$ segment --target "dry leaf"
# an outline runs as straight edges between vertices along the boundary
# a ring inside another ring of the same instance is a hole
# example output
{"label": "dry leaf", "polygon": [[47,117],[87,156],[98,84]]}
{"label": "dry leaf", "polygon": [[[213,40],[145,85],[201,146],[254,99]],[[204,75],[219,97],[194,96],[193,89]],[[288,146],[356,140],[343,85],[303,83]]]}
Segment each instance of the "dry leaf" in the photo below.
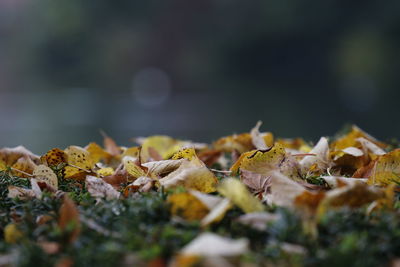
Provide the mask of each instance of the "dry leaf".
{"label": "dry leaf", "polygon": [[149,173],[151,173],[155,175],[164,175],[173,171],[177,169],[181,165],[184,160],[182,159],[180,160],[169,160],[153,161],[142,164],[145,168],[147,168]]}
{"label": "dry leaf", "polygon": [[327,192],[325,198],[323,199],[318,207],[318,218],[325,214],[327,210],[331,208],[346,207],[356,208],[370,203],[376,200],[384,198],[386,196],[384,191],[378,188],[371,186],[369,186],[365,183],[352,183],[345,186],[341,187]]}
{"label": "dry leaf", "polygon": [[50,150],[44,155],[40,158],[42,163],[47,165],[48,166],[52,167],[56,167],[60,165],[61,164],[66,164],[67,162],[67,154],[62,150],[58,148],[54,148]]}
{"label": "dry leaf", "polygon": [[261,127],[262,123],[261,121],[258,121],[255,127],[251,130],[250,135],[251,133],[252,142],[254,146],[257,150],[265,150],[269,148],[266,144],[266,142],[264,139],[263,135],[260,133],[259,128]]}
{"label": "dry leaf", "polygon": [[94,163],[99,163],[97,162],[104,161],[105,163],[109,163],[113,156],[113,155],[108,152],[105,150],[100,146],[96,143],[92,142],[85,147],[85,150],[89,152],[90,156],[92,159]]}
{"label": "dry leaf", "polygon": [[305,156],[300,162],[301,167],[304,173],[305,172],[306,173],[310,171],[319,173],[326,171],[330,166],[331,165],[329,157],[329,146],[327,138],[323,137],[322,136],[316,145],[315,145],[309,153],[314,155]]}
{"label": "dry leaf", "polygon": [[79,212],[77,207],[75,203],[65,194],[63,198],[63,202],[59,210],[59,216],[58,225],[62,231],[69,231],[68,234],[68,242],[72,243],[73,242],[77,239],[80,233],[81,229],[81,225],[79,217]]}
{"label": "dry leaf", "polygon": [[167,201],[170,205],[171,214],[179,216],[187,220],[193,221],[194,220],[200,220],[207,215],[209,211],[208,207],[203,204],[198,198],[187,192],[179,193],[173,194],[168,197]]}
{"label": "dry leaf", "polygon": [[18,241],[22,239],[24,235],[23,234],[18,228],[16,224],[12,223],[8,223],[4,228],[4,240],[6,243],[13,244],[17,243]]}
{"label": "dry leaf", "polygon": [[186,255],[209,256],[218,256],[227,257],[238,256],[243,254],[247,252],[249,244],[248,240],[243,238],[235,240],[228,238],[223,237],[212,233],[202,233],[183,248],[179,253],[181,255]]}
{"label": "dry leaf", "polygon": [[218,187],[218,192],[230,200],[237,206],[247,213],[263,211],[264,207],[261,202],[250,193],[247,189],[245,185],[238,180],[233,178],[224,179]]}
{"label": "dry leaf", "polygon": [[257,173],[252,172],[244,169],[242,169],[241,172],[241,176],[240,176],[243,183],[250,188],[253,193],[258,195],[261,196],[261,200],[262,199],[262,195],[267,193],[268,189],[270,186],[271,180],[269,175],[264,175]]}
{"label": "dry leaf", "polygon": [[368,181],[369,184],[382,185],[388,185],[393,183],[400,184],[400,149],[396,149],[388,153],[377,158],[376,162]]}
{"label": "dry leaf", "polygon": [[103,131],[101,131],[101,133],[103,137],[103,141],[106,152],[115,157],[121,154],[121,150],[114,140],[110,137]]}
{"label": "dry leaf", "polygon": [[32,175],[33,171],[37,165],[33,162],[31,158],[27,156],[21,156],[12,166],[12,173],[17,176],[20,177],[24,178],[31,177],[30,175]]}
{"label": "dry leaf", "polygon": [[263,231],[267,229],[267,223],[276,221],[281,217],[277,214],[276,214],[265,212],[253,212],[255,213],[250,213],[242,215],[236,219],[236,221],[254,228],[255,229],[261,231]]}
{"label": "dry leaf", "polygon": [[294,201],[297,196],[303,193],[306,189],[302,186],[279,172],[275,171],[271,173],[271,182],[270,191],[271,193],[267,195],[267,202],[272,204],[272,203],[278,206],[293,207]]}
{"label": "dry leaf", "polygon": [[39,157],[28,150],[25,147],[21,146],[16,146],[18,147],[10,148],[7,147],[0,149],[0,170],[6,170],[6,168],[11,166],[20,158],[25,156],[31,159],[33,162],[38,163],[39,161]]}
{"label": "dry leaf", "polygon": [[106,183],[103,179],[88,175],[87,177],[86,175],[86,187],[91,196],[97,199],[102,198],[104,198],[108,200],[113,199],[117,199],[120,197],[120,193],[113,188],[110,184]]}
{"label": "dry leaf", "polygon": [[214,192],[216,189],[217,180],[215,176],[206,166],[202,165],[199,166],[199,162],[189,161],[185,160],[178,169],[174,171],[165,177],[159,180],[160,184],[166,188],[182,186],[188,189],[192,189],[207,193]]}
{"label": "dry leaf", "polygon": [[44,165],[39,165],[34,169],[33,174],[33,176],[40,182],[44,182],[51,186],[56,190],[58,189],[58,179],[56,175],[51,168],[48,167]]}

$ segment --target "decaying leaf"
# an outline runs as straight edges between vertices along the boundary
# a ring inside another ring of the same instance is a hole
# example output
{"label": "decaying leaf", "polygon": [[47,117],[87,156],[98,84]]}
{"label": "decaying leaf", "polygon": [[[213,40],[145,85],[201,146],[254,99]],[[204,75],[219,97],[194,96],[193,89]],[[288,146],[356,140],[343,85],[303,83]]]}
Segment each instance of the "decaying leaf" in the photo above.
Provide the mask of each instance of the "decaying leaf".
{"label": "decaying leaf", "polygon": [[33,171],[33,176],[40,182],[44,182],[51,186],[56,190],[58,189],[58,180],[56,175],[51,168],[48,167],[44,165],[38,165]]}
{"label": "decaying leaf", "polygon": [[269,175],[265,175],[257,173],[255,173],[244,169],[242,170],[241,171],[241,176],[240,176],[243,183],[251,189],[253,193],[259,195],[262,200],[262,195],[267,193],[270,185],[271,180]]}
{"label": "decaying leaf", "polygon": [[365,183],[353,183],[346,186],[341,187],[327,192],[325,198],[321,202],[318,207],[318,216],[324,215],[329,208],[348,207],[354,208],[363,206],[370,203],[374,201],[385,197],[386,196],[383,190],[376,187],[370,186]]}
{"label": "decaying leaf", "polygon": [[271,213],[265,212],[256,212],[252,213],[249,213],[242,215],[235,220],[245,225],[247,225],[261,231],[263,231],[267,229],[267,225],[268,223],[277,221],[280,217],[279,215]]}
{"label": "decaying leaf", "polygon": [[185,160],[182,159],[178,160],[168,160],[156,161],[148,162],[141,165],[147,168],[149,173],[151,173],[155,175],[163,175],[171,172],[177,169],[181,164]]}
{"label": "decaying leaf", "polygon": [[201,201],[190,193],[186,192],[180,193],[173,194],[168,197],[167,201],[171,206],[171,214],[179,216],[187,220],[200,220],[207,215],[209,211],[208,207],[204,205]]}
{"label": "decaying leaf", "polygon": [[379,157],[376,161],[372,170],[371,176],[369,178],[368,183],[378,185],[387,185],[393,183],[400,184],[400,149],[397,149]]}
{"label": "decaying leaf", "polygon": [[17,176],[25,178],[30,177],[32,177],[29,175],[32,175],[33,171],[37,165],[33,162],[31,158],[27,156],[21,156],[12,166],[12,173]]}
{"label": "decaying leaf", "polygon": [[312,172],[313,173],[318,173],[316,174],[322,173],[327,170],[330,166],[331,165],[329,157],[329,148],[328,139],[324,137],[321,137],[317,144],[312,149],[309,153],[314,155],[309,155],[304,157],[300,162],[301,168],[304,173]]}
{"label": "decaying leaf", "polygon": [[9,223],[11,224],[7,224],[4,229],[4,238],[5,242],[12,244],[16,243],[23,238],[24,235],[23,234],[18,228],[18,226],[14,223]]}
{"label": "decaying leaf", "polygon": [[151,158],[149,148],[153,148],[163,159],[167,159],[172,156],[175,152],[179,151],[184,144],[184,142],[174,139],[168,136],[150,136],[152,137],[145,138],[142,143],[141,156],[143,164],[145,162],[149,162]]}
{"label": "decaying leaf", "polygon": [[116,199],[120,197],[120,193],[113,188],[110,184],[106,183],[103,179],[88,175],[87,177],[86,175],[86,187],[91,196],[97,199],[104,198],[108,200],[112,199]]}
{"label": "decaying leaf", "polygon": [[262,123],[261,121],[258,121],[255,127],[251,130],[250,135],[251,133],[252,142],[254,146],[257,150],[265,150],[269,148],[266,143],[266,141],[264,138],[265,134],[263,135],[260,133],[259,128],[261,127]]}
{"label": "decaying leaf", "polygon": [[182,186],[188,189],[193,189],[202,192],[208,193],[216,191],[217,180],[215,176],[206,166],[202,165],[199,166],[198,162],[190,161],[186,160],[182,162],[179,168],[171,173],[165,177],[159,180],[160,184],[166,188]]}
{"label": "decaying leaf", "polygon": [[66,158],[68,157],[66,153],[62,150],[58,148],[54,148],[50,150],[44,155],[40,158],[42,163],[47,165],[48,166],[52,167],[56,167],[60,165],[61,164],[66,164],[68,159]]}
{"label": "decaying leaf", "polygon": [[373,143],[379,147],[383,148],[387,146],[385,144],[380,142],[376,139],[365,132],[355,125],[353,125],[350,132],[338,139],[336,141],[331,144],[332,151],[345,149],[349,147],[357,147],[358,145],[358,138],[363,138]]}
{"label": "decaying leaf", "polygon": [[255,150],[243,153],[237,161],[233,165],[230,169],[233,174],[237,174],[241,170],[246,170],[268,176],[271,171],[275,171],[277,170],[294,180],[302,180],[300,171],[300,167],[298,163],[295,158],[286,152],[284,147],[280,144],[276,143],[274,146],[266,150]]}
{"label": "decaying leaf", "polygon": [[182,255],[208,256],[216,256],[229,257],[242,255],[248,251],[248,240],[244,239],[232,240],[234,239],[227,238],[211,233],[203,233],[193,240],[181,250],[179,254]]}
{"label": "decaying leaf", "polygon": [[71,146],[64,150],[67,155],[68,166],[65,167],[64,176],[66,179],[70,178],[79,179],[84,179],[87,174],[90,173],[95,163],[91,157],[89,152],[82,148],[78,146]]}
{"label": "decaying leaf", "polygon": [[275,171],[271,173],[270,194],[267,195],[267,203],[274,204],[278,206],[282,206],[292,208],[296,197],[301,194],[306,190],[304,187],[282,174],[279,172]]}
{"label": "decaying leaf", "polygon": [[18,147],[10,148],[7,147],[0,149],[0,170],[6,170],[6,167],[10,167],[15,163],[16,163],[18,159],[25,156],[26,157],[30,158],[33,162],[38,163],[39,159],[39,157],[28,150],[25,147],[21,146],[16,146]]}
{"label": "decaying leaf", "polygon": [[264,207],[261,202],[250,193],[247,189],[245,185],[238,180],[233,178],[225,178],[218,187],[218,192],[230,200],[237,206],[247,213],[263,211]]}
{"label": "decaying leaf", "polygon": [[72,243],[73,242],[77,239],[80,233],[81,229],[81,225],[79,217],[79,212],[77,207],[75,203],[66,195],[64,195],[63,200],[63,202],[59,210],[59,214],[58,225],[62,231],[63,231],[67,234],[67,238],[68,242]]}
{"label": "decaying leaf", "polygon": [[111,158],[114,156],[105,150],[99,145],[97,143],[91,142],[85,148],[85,150],[89,152],[91,159],[92,157],[93,162],[97,163],[101,161],[103,161],[107,163],[110,162]]}

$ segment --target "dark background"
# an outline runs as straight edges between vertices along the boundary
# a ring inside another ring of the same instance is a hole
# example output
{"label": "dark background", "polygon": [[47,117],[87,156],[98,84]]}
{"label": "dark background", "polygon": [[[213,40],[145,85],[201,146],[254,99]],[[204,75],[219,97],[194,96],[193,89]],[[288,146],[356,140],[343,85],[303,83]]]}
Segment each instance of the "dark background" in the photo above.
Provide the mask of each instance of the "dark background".
{"label": "dark background", "polygon": [[176,0],[171,1],[51,0],[0,0],[0,146],[12,146],[23,144],[39,154],[55,146],[63,148],[70,144],[84,145],[90,141],[100,141],[99,128],[103,129],[121,144],[130,145],[129,137],[157,134],[165,134],[197,141],[211,141],[222,135],[247,131],[260,119],[264,122],[262,129],[274,132],[277,136],[290,137],[301,136],[313,140],[322,135],[332,135],[346,123],[353,122],[379,138],[395,137],[399,135],[400,59],[400,1],[378,1],[288,0],[262,1],[204,0],[198,1]]}

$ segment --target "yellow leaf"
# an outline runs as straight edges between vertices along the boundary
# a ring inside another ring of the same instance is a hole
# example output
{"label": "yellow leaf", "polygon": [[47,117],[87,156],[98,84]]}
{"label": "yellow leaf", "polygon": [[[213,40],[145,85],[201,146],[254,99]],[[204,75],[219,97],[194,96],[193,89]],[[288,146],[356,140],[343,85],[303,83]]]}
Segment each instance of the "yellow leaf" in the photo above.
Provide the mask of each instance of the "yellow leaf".
{"label": "yellow leaf", "polygon": [[137,165],[132,158],[128,157],[124,158],[123,162],[125,170],[132,176],[135,178],[138,178],[143,176],[147,176],[149,175],[147,171]]}
{"label": "yellow leaf", "polygon": [[250,193],[247,189],[245,185],[238,180],[233,178],[226,178],[218,187],[218,192],[222,195],[229,199],[237,206],[247,213],[254,212],[263,211],[264,207],[261,202]]}
{"label": "yellow leaf", "polygon": [[14,223],[9,223],[11,224],[6,225],[4,229],[4,236],[5,242],[12,244],[17,243],[23,236],[23,234]]}
{"label": "yellow leaf", "polygon": [[149,148],[153,148],[163,159],[167,159],[169,158],[182,147],[183,143],[183,142],[180,141],[167,136],[152,136],[145,139],[142,144],[141,155],[142,162],[147,162],[151,158],[149,150]]}
{"label": "yellow leaf", "polygon": [[247,152],[241,155],[237,162],[232,166],[231,170],[233,173],[237,173],[239,169],[243,169],[251,171],[258,173],[265,173],[265,168],[268,172],[272,168],[276,168],[279,164],[284,158],[286,153],[284,147],[279,144],[275,144],[272,148],[265,150],[255,150]]}
{"label": "yellow leaf", "polygon": [[194,220],[200,220],[208,214],[209,209],[197,198],[190,193],[185,192],[183,193],[179,193],[173,194],[168,197],[167,202],[171,205],[170,209],[172,214],[179,216],[187,220],[193,221]]}
{"label": "yellow leaf", "polygon": [[380,142],[359,128],[357,126],[353,125],[351,131],[334,142],[331,145],[332,150],[341,150],[350,147],[357,147],[359,143],[358,138],[364,138],[372,142],[378,146],[382,148],[386,147],[386,145],[385,144]]}
{"label": "yellow leaf", "polygon": [[114,174],[114,169],[110,167],[106,167],[102,168],[101,167],[98,171],[97,169],[97,175],[101,177],[109,176]]}
{"label": "yellow leaf", "polygon": [[317,214],[318,218],[325,214],[327,210],[334,208],[346,207],[355,208],[368,204],[376,200],[381,199],[387,197],[384,191],[378,188],[371,186],[369,186],[365,183],[360,182],[358,183],[351,183],[346,186],[331,190],[326,193],[325,196],[320,203],[317,210]]}
{"label": "yellow leaf", "polygon": [[24,177],[25,178],[30,177],[30,176],[26,174],[32,174],[32,173],[34,169],[37,165],[28,157],[26,156],[24,156],[20,158],[12,165],[13,170],[13,174],[20,177]]}
{"label": "yellow leaf", "polygon": [[46,165],[52,167],[54,166],[55,167],[62,163],[67,163],[67,154],[62,150],[58,148],[54,148],[50,150],[47,153],[41,157],[41,162],[44,164],[48,164]]}
{"label": "yellow leaf", "polygon": [[68,164],[72,166],[75,166],[85,170],[91,170],[94,166],[95,163],[91,157],[90,153],[84,149],[78,146],[69,146],[65,151],[67,155]]}
{"label": "yellow leaf", "polygon": [[379,157],[376,161],[374,169],[372,170],[372,174],[368,180],[368,184],[383,185],[388,185],[394,183],[400,183],[400,149],[397,149]]}
{"label": "yellow leaf", "polygon": [[112,157],[112,155],[106,151],[99,145],[97,143],[91,142],[85,149],[89,152],[92,159],[94,163],[97,163],[101,161],[108,163]]}
{"label": "yellow leaf", "polygon": [[186,148],[181,150],[180,150],[173,155],[171,159],[175,160],[184,159],[192,160],[192,159],[197,157],[196,153],[194,148]]}
{"label": "yellow leaf", "polygon": [[277,143],[269,149],[263,150],[255,150],[243,153],[233,166],[229,169],[235,174],[239,173],[239,169],[243,169],[257,173],[264,174],[268,172],[272,169],[278,168],[280,163],[284,160],[286,152],[282,145]]}
{"label": "yellow leaf", "polygon": [[57,190],[58,188],[58,180],[56,175],[51,168],[48,167],[44,165],[39,165],[34,169],[33,174],[34,176],[38,181],[47,183],[55,189]]}
{"label": "yellow leaf", "polygon": [[92,159],[89,152],[82,148],[77,146],[69,146],[65,151],[67,155],[68,165],[70,166],[66,166],[64,172],[64,177],[67,179],[71,178],[76,179],[84,179],[87,173],[90,173],[95,164]]}
{"label": "yellow leaf", "polygon": [[180,186],[182,186],[188,189],[193,189],[202,192],[208,193],[216,191],[217,180],[214,174],[204,165],[199,165],[200,161],[189,161],[185,160],[178,169],[172,172],[165,177],[159,180],[160,184],[166,188],[170,188]]}

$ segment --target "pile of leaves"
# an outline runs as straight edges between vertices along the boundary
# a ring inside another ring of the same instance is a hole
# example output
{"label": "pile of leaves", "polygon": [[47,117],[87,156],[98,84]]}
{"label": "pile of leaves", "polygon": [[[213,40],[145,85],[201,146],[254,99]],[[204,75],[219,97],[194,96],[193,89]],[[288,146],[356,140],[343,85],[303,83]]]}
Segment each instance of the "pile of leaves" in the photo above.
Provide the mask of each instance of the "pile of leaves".
{"label": "pile of leaves", "polygon": [[358,266],[400,265],[400,219],[398,194],[400,182],[400,150],[395,142],[380,142],[354,125],[331,139],[323,136],[315,145],[300,138],[290,139],[275,138],[271,132],[260,132],[260,122],[250,132],[224,137],[210,144],[179,140],[166,136],[153,136],[135,139],[137,146],[125,147],[117,145],[114,140],[104,134],[104,146],[92,142],[85,147],[70,146],[65,149],[53,148],[40,157],[22,147],[0,149],[0,266],[95,266],[317,266],[336,266],[342,264]]}

